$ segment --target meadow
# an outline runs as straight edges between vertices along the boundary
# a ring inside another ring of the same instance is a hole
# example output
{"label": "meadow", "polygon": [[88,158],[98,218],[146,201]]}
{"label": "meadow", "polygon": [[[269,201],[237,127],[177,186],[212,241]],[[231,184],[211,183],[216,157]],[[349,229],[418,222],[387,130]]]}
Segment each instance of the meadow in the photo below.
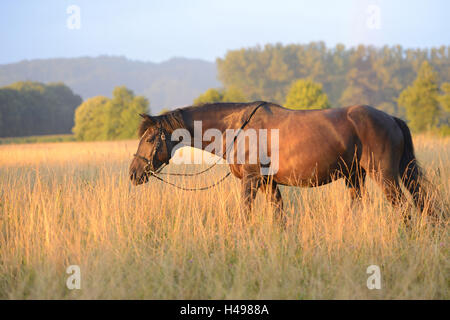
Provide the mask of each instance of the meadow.
{"label": "meadow", "polygon": [[[342,180],[322,187],[307,189],[284,187],[282,191],[289,224],[285,231],[273,221],[271,209],[260,194],[248,222],[241,216],[239,179],[230,178],[214,189],[200,192],[185,192],[153,180],[146,185],[135,187],[129,182],[128,167],[138,141],[41,143],[0,145],[0,299],[449,299],[449,245],[448,206],[450,199],[450,139],[419,135],[415,139],[416,153],[434,187],[440,221],[434,224],[423,214],[407,207],[393,209],[376,186],[368,180],[368,195],[358,203],[353,204]],[[229,170],[225,164],[198,178],[170,178],[174,182],[189,186],[204,186],[215,180]],[[69,290],[66,286],[68,265],[79,265],[81,272],[81,289]],[[369,276],[366,271],[369,265],[378,265],[381,271],[381,290],[368,290],[366,283]],[[181,166],[172,165],[167,169],[180,172],[201,170],[199,165]],[[402,210],[411,210],[413,217],[409,228],[403,223]]]}

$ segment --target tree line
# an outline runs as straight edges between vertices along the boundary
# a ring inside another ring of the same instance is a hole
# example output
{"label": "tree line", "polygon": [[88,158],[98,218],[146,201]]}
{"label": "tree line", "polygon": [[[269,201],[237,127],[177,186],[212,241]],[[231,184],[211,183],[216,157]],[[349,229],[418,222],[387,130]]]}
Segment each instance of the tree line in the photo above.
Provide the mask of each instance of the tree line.
{"label": "tree line", "polygon": [[376,47],[360,45],[354,48],[346,49],[344,45],[337,45],[333,48],[327,48],[323,41],[304,45],[294,44],[284,46],[280,44],[229,51],[223,59],[217,58],[218,76],[225,87],[239,87],[249,99],[262,99],[283,103],[289,87],[293,81],[302,78],[309,78],[314,81],[321,83],[330,100],[331,105],[335,107],[357,103],[365,103],[373,105],[392,104],[395,110],[396,99],[401,91],[413,81],[425,59],[439,73],[440,81],[445,82],[450,82],[450,46],[443,46],[439,48],[423,49],[404,49],[400,46],[376,48]]}
{"label": "tree line", "polygon": [[80,105],[82,101],[81,97],[73,93],[71,89],[62,83],[53,83],[47,84],[26,81],[28,82],[17,82],[5,87],[0,88],[0,137],[8,137],[38,135],[70,133],[74,123],[73,115],[76,108]]}
{"label": "tree line", "polygon": [[149,113],[149,102],[144,96],[135,96],[132,91],[123,86],[114,87],[112,98],[101,96],[90,98],[83,102],[80,96],[73,93],[71,89],[62,83],[48,84],[27,81],[25,82],[17,82],[6,87],[0,88],[0,137],[13,137],[71,133],[73,132],[77,140],[108,140],[134,138],[140,121],[139,113]]}

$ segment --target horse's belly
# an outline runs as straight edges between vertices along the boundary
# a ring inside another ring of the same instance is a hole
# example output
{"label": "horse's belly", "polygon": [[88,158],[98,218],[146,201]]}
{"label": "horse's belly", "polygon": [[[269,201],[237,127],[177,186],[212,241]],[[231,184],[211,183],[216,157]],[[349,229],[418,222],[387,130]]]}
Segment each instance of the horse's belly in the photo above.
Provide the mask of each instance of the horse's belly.
{"label": "horse's belly", "polygon": [[[288,144],[280,144],[279,154],[278,171],[274,176],[275,181],[281,184],[308,187],[317,186],[329,183],[338,178],[344,166],[351,165],[355,152],[355,136],[350,128],[342,125],[338,126],[325,126],[324,127],[311,125],[309,127],[300,129],[290,128],[290,130],[280,131],[280,141],[288,141]],[[302,133],[296,135],[288,134],[294,132]]]}
{"label": "horse's belly", "polygon": [[321,151],[316,148],[316,150],[312,149],[308,152],[303,150],[290,153],[289,157],[280,153],[280,158],[278,171],[274,176],[275,181],[281,184],[306,187],[312,187],[327,184],[339,178],[343,168],[343,163],[348,163],[351,165],[353,150],[347,150],[343,152],[336,150]]}
{"label": "horse's belly", "polygon": [[282,169],[274,176],[274,180],[278,183],[285,185],[297,186],[304,187],[313,187],[322,185],[327,184],[338,178],[337,171],[334,167],[330,167],[313,170],[298,170],[295,168],[290,168]]}

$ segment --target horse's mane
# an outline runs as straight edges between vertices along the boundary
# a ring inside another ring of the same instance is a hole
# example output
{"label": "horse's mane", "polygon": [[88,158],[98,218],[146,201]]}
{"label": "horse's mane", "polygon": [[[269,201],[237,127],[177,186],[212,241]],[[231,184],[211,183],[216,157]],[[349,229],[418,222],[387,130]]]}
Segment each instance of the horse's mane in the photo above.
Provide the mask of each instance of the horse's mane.
{"label": "horse's mane", "polygon": [[229,102],[207,103],[191,106],[180,108],[158,116],[145,116],[140,125],[138,129],[139,138],[141,137],[149,127],[154,126],[156,121],[159,125],[167,131],[171,132],[176,129],[181,128],[185,128],[185,124],[182,115],[183,111],[188,114],[193,110],[202,110],[213,113],[218,112],[225,109],[232,110],[238,110],[241,108],[245,108],[252,107],[263,101],[255,101],[253,102],[243,103]]}
{"label": "horse's mane", "polygon": [[181,128],[185,128],[181,110],[178,109],[158,116],[150,117],[152,116],[146,116],[139,125],[138,132],[139,137],[141,137],[149,127],[155,124],[155,122],[159,123],[161,127],[167,131],[171,132],[176,129]]}

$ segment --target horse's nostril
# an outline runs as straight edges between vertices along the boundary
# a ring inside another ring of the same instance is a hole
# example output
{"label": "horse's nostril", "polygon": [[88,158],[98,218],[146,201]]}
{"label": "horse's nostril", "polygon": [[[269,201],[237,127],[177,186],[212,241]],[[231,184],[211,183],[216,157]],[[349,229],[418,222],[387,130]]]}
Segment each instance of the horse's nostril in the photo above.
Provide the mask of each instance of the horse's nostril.
{"label": "horse's nostril", "polygon": [[137,171],[133,170],[130,175],[130,180],[135,180],[136,178],[136,172]]}

